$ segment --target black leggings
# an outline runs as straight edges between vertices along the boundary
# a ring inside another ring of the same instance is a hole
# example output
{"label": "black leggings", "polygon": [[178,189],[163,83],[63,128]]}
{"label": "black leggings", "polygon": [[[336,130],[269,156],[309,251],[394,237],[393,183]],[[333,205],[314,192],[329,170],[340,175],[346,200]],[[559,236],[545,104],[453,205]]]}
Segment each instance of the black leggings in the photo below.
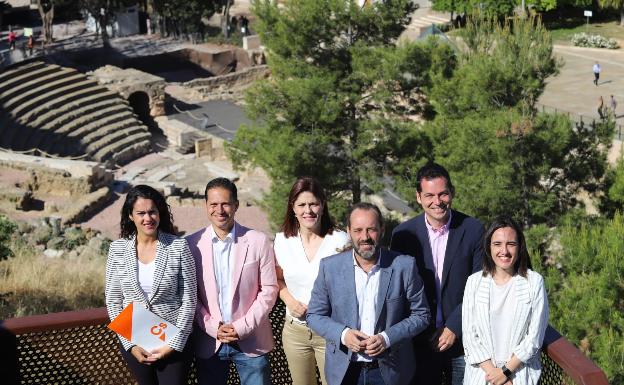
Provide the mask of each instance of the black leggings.
{"label": "black leggings", "polygon": [[122,347],[121,350],[122,355],[128,366],[130,371],[137,381],[139,385],[156,385],[160,384],[171,385],[186,385],[192,357],[191,353],[192,349],[187,345],[183,352],[174,351],[166,358],[150,365],[139,363],[133,355]]}

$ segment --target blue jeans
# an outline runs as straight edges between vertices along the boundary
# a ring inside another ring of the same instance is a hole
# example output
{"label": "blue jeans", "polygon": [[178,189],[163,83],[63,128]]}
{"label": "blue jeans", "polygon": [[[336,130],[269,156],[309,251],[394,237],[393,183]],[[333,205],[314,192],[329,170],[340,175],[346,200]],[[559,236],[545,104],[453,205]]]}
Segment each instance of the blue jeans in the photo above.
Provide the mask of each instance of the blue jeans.
{"label": "blue jeans", "polygon": [[270,385],[270,366],[267,354],[255,357],[251,357],[241,352],[236,344],[222,344],[217,353],[208,359],[196,358],[197,365],[198,381],[199,385],[226,385],[229,369],[229,362],[232,361],[235,365],[241,381],[241,385]]}
{"label": "blue jeans", "polygon": [[465,366],[465,360],[463,354],[462,356],[451,358],[451,385],[462,385],[464,376]]}
{"label": "blue jeans", "polygon": [[381,371],[378,367],[370,369],[360,366],[356,363],[352,362],[349,366],[341,384],[342,385],[387,385],[382,378]]}

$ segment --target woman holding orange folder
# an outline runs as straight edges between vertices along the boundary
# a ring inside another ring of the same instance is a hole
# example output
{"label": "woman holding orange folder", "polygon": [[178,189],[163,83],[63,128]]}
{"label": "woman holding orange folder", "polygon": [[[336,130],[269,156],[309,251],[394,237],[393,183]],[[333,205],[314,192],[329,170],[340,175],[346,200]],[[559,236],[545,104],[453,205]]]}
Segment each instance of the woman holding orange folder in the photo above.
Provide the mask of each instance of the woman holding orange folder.
{"label": "woman holding orange folder", "polygon": [[[110,245],[106,270],[106,302],[109,318],[113,321],[130,302],[137,306],[143,306],[166,321],[176,325],[181,330],[170,341],[159,348],[148,351],[121,336],[122,354],[130,370],[140,385],[157,384],[186,384],[187,377],[192,356],[191,350],[185,346],[191,331],[196,304],[196,277],[194,261],[185,239],[175,237],[172,217],[164,197],[150,186],[138,185],[129,190],[121,211],[121,239],[115,241]],[[142,326],[132,324],[133,328]]]}

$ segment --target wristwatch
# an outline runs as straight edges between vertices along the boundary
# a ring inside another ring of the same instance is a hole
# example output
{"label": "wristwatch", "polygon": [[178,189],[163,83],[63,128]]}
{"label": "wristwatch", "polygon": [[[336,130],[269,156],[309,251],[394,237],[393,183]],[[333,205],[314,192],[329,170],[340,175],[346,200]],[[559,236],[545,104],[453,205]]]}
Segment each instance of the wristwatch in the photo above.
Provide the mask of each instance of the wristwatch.
{"label": "wristwatch", "polygon": [[513,374],[513,372],[508,368],[504,365],[501,368],[501,369],[503,373],[506,377],[508,379],[510,379]]}

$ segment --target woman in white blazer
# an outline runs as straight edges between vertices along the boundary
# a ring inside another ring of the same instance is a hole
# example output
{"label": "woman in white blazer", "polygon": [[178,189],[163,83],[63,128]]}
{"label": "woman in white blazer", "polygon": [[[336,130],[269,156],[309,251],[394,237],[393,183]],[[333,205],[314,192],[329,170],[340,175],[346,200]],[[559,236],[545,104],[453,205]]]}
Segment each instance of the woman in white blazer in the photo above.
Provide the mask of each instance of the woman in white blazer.
{"label": "woman in white blazer", "polygon": [[274,248],[277,261],[276,271],[280,290],[279,295],[287,307],[282,336],[282,341],[292,380],[293,385],[317,385],[316,370],[318,365],[322,385],[326,384],[324,369],[325,357],[325,340],[309,328],[306,321],[307,306],[310,299],[312,288],[319,271],[320,260],[343,250],[348,241],[347,233],[336,229],[330,216],[326,196],[320,183],[316,178],[302,177],[295,182],[290,191],[284,221],[282,225],[282,232],[276,234]]}
{"label": "woman in white blazer", "polygon": [[194,260],[189,250],[186,240],[174,236],[173,220],[168,206],[163,196],[153,188],[145,185],[140,185],[130,188],[121,211],[121,239],[112,242],[109,249],[106,271],[106,286],[105,291],[108,314],[111,320],[117,317],[126,306],[132,302],[148,309],[165,320],[174,324],[181,330],[168,344],[151,351],[147,351],[120,336],[122,347],[121,352],[130,370],[140,385],[157,384],[186,384],[187,377],[192,357],[191,349],[186,347],[186,342],[191,331],[196,304],[197,290]]}
{"label": "woman in white blazer", "polygon": [[501,217],[494,221],[484,236],[484,251],[483,270],[470,276],[465,287],[462,309],[462,330],[466,364],[464,379],[464,385],[512,385],[537,384],[541,372],[540,351],[548,321],[548,302],[542,276],[529,269],[530,264],[524,236],[520,227],[511,218]]}

